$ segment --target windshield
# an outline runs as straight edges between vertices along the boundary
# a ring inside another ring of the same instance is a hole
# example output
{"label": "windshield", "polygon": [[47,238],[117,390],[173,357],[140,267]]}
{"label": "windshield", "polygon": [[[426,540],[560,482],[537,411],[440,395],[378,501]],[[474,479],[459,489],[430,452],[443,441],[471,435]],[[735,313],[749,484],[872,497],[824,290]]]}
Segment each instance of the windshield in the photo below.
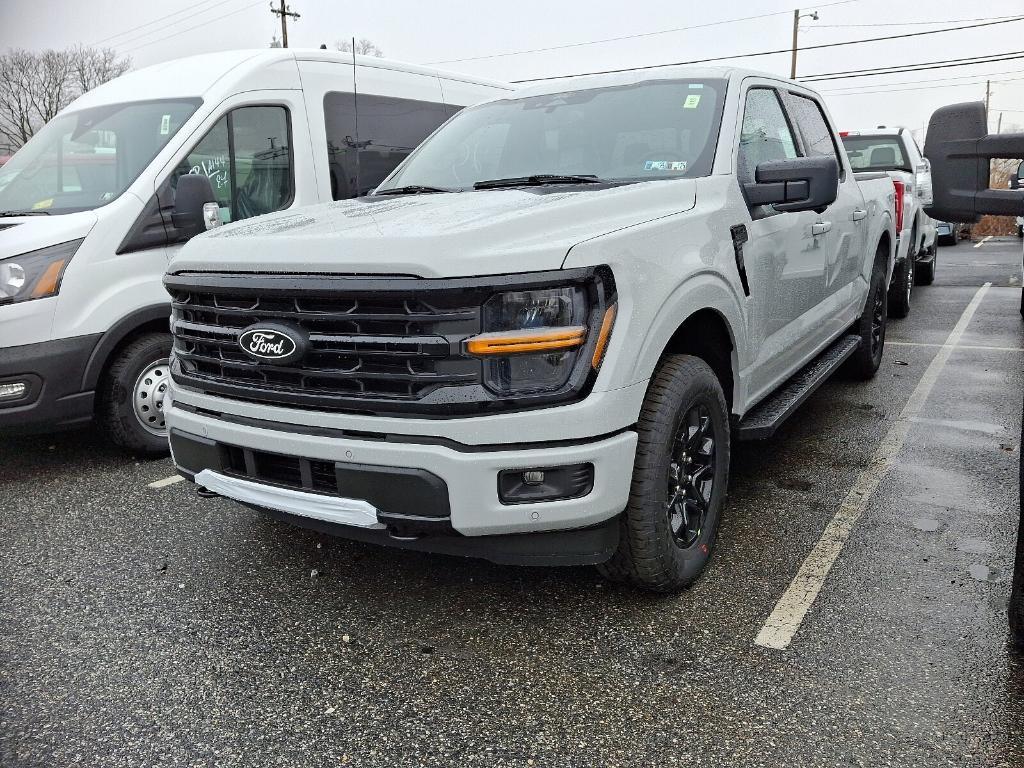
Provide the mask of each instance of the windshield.
{"label": "windshield", "polygon": [[106,204],[117,198],[138,176],[202,102],[195,100],[155,101],[107,105],[57,116],[47,124],[0,169],[0,212],[37,211],[65,213],[92,209]]}
{"label": "windshield", "polygon": [[850,135],[842,137],[852,168],[856,171],[878,171],[897,170],[912,171],[901,141],[898,136],[867,136]]}
{"label": "windshield", "polygon": [[427,140],[376,192],[407,187],[423,187],[463,191],[480,182],[550,175],[565,176],[592,176],[602,181],[625,182],[709,175],[719,130],[726,84],[725,80],[663,80],[632,85],[574,91],[490,102],[461,111]]}

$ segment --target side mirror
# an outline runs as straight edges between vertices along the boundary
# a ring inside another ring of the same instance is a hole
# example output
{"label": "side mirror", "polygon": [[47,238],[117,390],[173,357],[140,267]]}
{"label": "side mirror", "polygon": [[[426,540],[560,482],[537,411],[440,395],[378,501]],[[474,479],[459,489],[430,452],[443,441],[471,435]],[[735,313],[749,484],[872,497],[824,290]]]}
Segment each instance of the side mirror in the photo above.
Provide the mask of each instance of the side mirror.
{"label": "side mirror", "polygon": [[177,182],[174,207],[171,217],[172,223],[183,239],[187,239],[220,225],[219,207],[209,179],[206,175],[188,174],[180,177]]}
{"label": "side mirror", "polygon": [[1018,190],[1024,187],[1024,160],[1018,166],[1016,172],[1010,179],[1009,188],[1014,190]]}
{"label": "side mirror", "polygon": [[744,193],[750,206],[773,204],[778,211],[789,212],[824,209],[836,200],[838,194],[839,168],[837,159],[829,157],[800,157],[789,159],[765,161],[757,165],[755,172],[755,181],[744,184]]}
{"label": "side mirror", "polygon": [[969,102],[942,107],[934,112],[929,123],[924,153],[932,165],[933,203],[925,209],[930,217],[943,221],[975,223],[982,214],[1024,215],[1024,196],[1012,189],[1008,190],[990,188],[990,161],[994,158],[1024,158],[1024,134],[1004,134],[988,135],[984,102]]}

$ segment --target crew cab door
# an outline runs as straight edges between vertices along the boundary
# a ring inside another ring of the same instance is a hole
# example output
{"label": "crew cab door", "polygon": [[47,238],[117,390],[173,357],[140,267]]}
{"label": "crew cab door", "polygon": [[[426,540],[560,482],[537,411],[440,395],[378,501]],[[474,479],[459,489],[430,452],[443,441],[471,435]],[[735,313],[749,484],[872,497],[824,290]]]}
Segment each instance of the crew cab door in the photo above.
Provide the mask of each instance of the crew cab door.
{"label": "crew cab door", "polygon": [[[749,390],[753,399],[759,399],[799,367],[816,332],[811,323],[812,310],[824,299],[825,269],[828,253],[827,241],[813,228],[822,218],[812,211],[780,212],[770,205],[748,205],[747,239],[743,247],[743,260],[749,297],[747,304],[747,334],[755,358],[749,373]],[[757,164],[767,161],[799,157],[802,151],[775,85],[755,82],[745,90],[736,159],[736,173],[738,186],[753,181]]]}
{"label": "crew cab door", "polygon": [[826,210],[819,214],[813,226],[820,244],[825,251],[822,302],[814,311],[818,318],[814,325],[830,337],[836,332],[835,319],[840,316],[840,311],[852,298],[852,284],[862,272],[868,220],[862,193],[851,169],[847,167],[845,153],[839,152],[835,133],[829,123],[822,105],[808,93],[786,90],[782,95],[790,119],[798,134],[802,150],[807,156],[831,158],[837,164],[839,172],[839,186],[837,198]]}

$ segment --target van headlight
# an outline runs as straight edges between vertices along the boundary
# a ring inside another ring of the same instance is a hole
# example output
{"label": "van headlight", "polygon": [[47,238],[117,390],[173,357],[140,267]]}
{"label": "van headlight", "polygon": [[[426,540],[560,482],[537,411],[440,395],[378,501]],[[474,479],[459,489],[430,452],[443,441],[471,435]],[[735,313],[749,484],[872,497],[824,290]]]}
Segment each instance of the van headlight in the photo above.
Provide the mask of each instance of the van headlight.
{"label": "van headlight", "polygon": [[593,369],[598,369],[610,329],[609,318],[614,319],[614,305],[605,308],[597,295],[581,285],[513,291],[496,294],[483,305],[483,333],[465,340],[466,352],[485,360],[484,384],[498,395],[522,395],[558,391],[567,385],[585,351],[592,356]]}
{"label": "van headlight", "polygon": [[13,303],[57,295],[65,268],[85,238],[83,238],[0,260],[0,305]]}

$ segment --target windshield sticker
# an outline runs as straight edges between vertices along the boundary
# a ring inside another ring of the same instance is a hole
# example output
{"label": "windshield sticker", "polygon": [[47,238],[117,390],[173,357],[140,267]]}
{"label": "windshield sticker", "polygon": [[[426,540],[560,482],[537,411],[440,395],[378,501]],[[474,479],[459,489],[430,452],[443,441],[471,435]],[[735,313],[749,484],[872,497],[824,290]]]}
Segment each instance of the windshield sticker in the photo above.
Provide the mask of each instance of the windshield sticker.
{"label": "windshield sticker", "polygon": [[46,209],[52,207],[53,203],[53,198],[49,198],[38,201],[32,207],[33,210]]}
{"label": "windshield sticker", "polygon": [[160,135],[168,135],[170,130],[170,114],[164,114],[161,119],[160,126]]}
{"label": "windshield sticker", "polygon": [[693,89],[701,89],[705,86],[704,85],[703,83],[690,83],[689,85],[688,83],[688,88]]}
{"label": "windshield sticker", "polygon": [[686,161],[652,161],[650,160],[645,162],[644,169],[650,171],[654,170],[667,171],[685,171],[688,165]]}
{"label": "windshield sticker", "polygon": [[693,109],[697,108],[700,102],[701,98],[701,94],[691,94],[686,97],[683,106],[684,109]]}

